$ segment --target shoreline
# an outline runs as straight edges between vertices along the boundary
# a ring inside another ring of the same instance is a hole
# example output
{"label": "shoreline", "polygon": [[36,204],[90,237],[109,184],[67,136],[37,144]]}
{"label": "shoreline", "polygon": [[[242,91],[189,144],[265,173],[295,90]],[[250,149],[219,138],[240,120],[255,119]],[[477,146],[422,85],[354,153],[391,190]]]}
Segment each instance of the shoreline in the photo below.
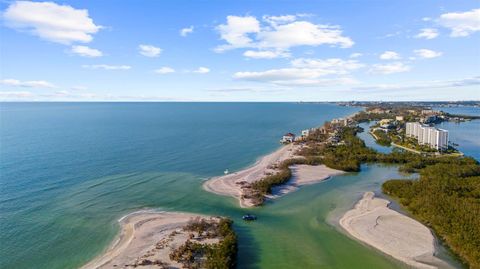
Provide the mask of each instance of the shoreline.
{"label": "shoreline", "polygon": [[[244,193],[244,185],[254,183],[262,179],[270,174],[278,172],[278,170],[272,167],[280,163],[285,160],[290,159],[295,157],[295,152],[302,147],[292,143],[281,147],[273,152],[262,157],[252,165],[239,171],[222,176],[213,177],[205,181],[202,186],[204,190],[220,195],[233,197],[237,199],[242,208],[248,208],[256,206],[251,200],[243,197]],[[333,176],[345,173],[344,171],[336,170],[323,165],[293,165],[289,167],[292,171],[292,176],[288,182],[280,186],[274,187],[271,195],[267,195],[265,198],[274,199],[296,190],[301,186],[320,182]]]}
{"label": "shoreline", "polygon": [[356,203],[354,207],[346,212],[339,220],[340,227],[350,236],[357,240],[370,246],[412,267],[429,269],[442,267],[450,267],[447,263],[435,256],[436,250],[436,243],[435,238],[430,230],[425,226],[416,220],[400,213],[390,208],[390,201],[385,199],[376,197],[373,192],[365,192],[360,200]]}
{"label": "shoreline", "polygon": [[341,175],[347,173],[343,171],[330,168],[324,165],[294,165],[289,167],[292,172],[292,176],[290,180],[286,183],[280,186],[273,187],[271,195],[267,196],[267,198],[274,199],[278,198],[289,193],[297,190],[303,186],[319,183],[329,179],[333,176]]}
{"label": "shoreline", "polygon": [[[106,268],[118,267],[118,268],[134,266],[134,264],[140,264],[145,261],[169,264],[180,268],[181,264],[171,260],[169,256],[171,249],[177,248],[189,239],[188,232],[182,230],[192,219],[199,218],[219,219],[216,217],[210,217],[204,215],[180,212],[152,211],[142,210],[127,214],[119,219],[120,229],[116,237],[112,240],[110,244],[104,251],[84,265],[79,268],[83,269]],[[211,239],[205,239],[205,243],[217,243],[219,240]]]}
{"label": "shoreline", "polygon": [[287,145],[283,145],[276,150],[258,159],[254,164],[243,169],[226,175],[213,177],[205,181],[202,185],[204,190],[223,196],[228,196],[236,198],[242,208],[254,207],[253,203],[247,199],[243,199],[242,196],[243,192],[241,182],[245,182],[251,184],[261,179],[266,176],[266,173],[272,173],[276,171],[271,166],[294,156],[294,151],[299,147],[292,144]]}

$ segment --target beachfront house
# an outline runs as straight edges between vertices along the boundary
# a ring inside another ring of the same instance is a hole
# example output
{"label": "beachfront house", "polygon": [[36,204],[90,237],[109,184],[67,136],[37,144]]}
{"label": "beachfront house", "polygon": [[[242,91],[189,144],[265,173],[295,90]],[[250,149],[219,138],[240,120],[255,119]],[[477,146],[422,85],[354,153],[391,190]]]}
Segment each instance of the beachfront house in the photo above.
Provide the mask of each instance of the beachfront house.
{"label": "beachfront house", "polygon": [[291,133],[288,133],[284,135],[283,136],[281,140],[281,143],[291,143],[295,141],[295,134]]}
{"label": "beachfront house", "polygon": [[428,115],[426,116],[430,115],[434,115],[435,113],[435,111],[431,109],[425,109],[421,111],[422,116],[423,115]]}
{"label": "beachfront house", "polygon": [[310,133],[310,129],[304,129],[306,130],[302,130],[302,137],[307,137]]}
{"label": "beachfront house", "polygon": [[387,132],[389,129],[393,129],[395,126],[392,119],[383,119],[378,122],[381,129],[383,129],[383,131]]}
{"label": "beachfront house", "polygon": [[348,119],[344,118],[340,118],[336,119],[334,119],[330,122],[334,125],[343,126],[348,126]]}

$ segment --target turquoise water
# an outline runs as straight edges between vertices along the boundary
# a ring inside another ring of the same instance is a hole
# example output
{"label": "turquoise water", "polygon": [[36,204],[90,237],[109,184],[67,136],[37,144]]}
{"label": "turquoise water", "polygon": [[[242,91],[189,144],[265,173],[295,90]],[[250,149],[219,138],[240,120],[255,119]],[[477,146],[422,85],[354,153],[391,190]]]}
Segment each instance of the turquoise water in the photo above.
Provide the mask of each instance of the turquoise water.
{"label": "turquoise water", "polygon": [[[114,238],[118,230],[118,219],[130,212],[142,209],[176,210],[228,216],[234,219],[239,238],[239,268],[379,268],[403,268],[401,264],[345,236],[333,225],[337,216],[355,203],[364,190],[377,190],[385,179],[401,177],[395,167],[365,166],[362,172],[336,177],[323,183],[303,188],[261,208],[249,210],[240,209],[234,199],[205,192],[200,188],[203,180],[222,173],[224,169],[237,170],[253,163],[259,157],[278,148],[278,138],[287,131],[299,132],[303,128],[321,125],[326,120],[351,114],[359,109],[325,104],[258,103],[1,103],[0,108],[0,169],[1,173],[0,218],[0,268],[76,268],[100,253]],[[259,221],[249,224],[242,222],[241,217],[246,211],[252,211],[259,216]]]}

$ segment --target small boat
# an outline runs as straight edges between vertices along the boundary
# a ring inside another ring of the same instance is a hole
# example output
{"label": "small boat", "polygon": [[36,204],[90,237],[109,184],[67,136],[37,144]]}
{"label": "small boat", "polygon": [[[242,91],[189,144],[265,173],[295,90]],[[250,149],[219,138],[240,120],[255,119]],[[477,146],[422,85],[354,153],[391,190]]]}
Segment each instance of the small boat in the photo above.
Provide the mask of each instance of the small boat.
{"label": "small boat", "polygon": [[229,170],[227,168],[224,172],[225,175],[229,173]]}
{"label": "small boat", "polygon": [[254,215],[251,214],[247,214],[245,215],[241,218],[245,221],[253,221],[257,220],[257,217]]}

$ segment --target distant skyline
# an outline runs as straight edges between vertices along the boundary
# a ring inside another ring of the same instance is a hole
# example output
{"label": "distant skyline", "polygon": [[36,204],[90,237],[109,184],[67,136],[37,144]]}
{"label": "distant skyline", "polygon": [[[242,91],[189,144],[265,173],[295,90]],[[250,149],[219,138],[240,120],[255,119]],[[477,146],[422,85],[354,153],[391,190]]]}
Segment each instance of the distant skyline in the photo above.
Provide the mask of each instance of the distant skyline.
{"label": "distant skyline", "polygon": [[480,100],[480,5],[478,1],[140,1],[12,1],[2,0],[0,4],[1,19],[0,36],[0,101],[348,101],[352,100],[369,101],[435,101]]}

